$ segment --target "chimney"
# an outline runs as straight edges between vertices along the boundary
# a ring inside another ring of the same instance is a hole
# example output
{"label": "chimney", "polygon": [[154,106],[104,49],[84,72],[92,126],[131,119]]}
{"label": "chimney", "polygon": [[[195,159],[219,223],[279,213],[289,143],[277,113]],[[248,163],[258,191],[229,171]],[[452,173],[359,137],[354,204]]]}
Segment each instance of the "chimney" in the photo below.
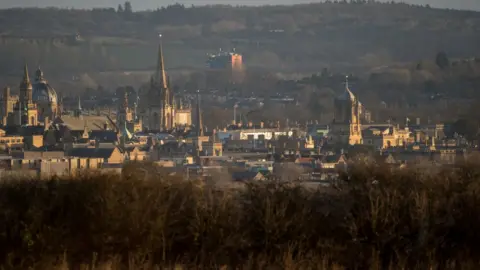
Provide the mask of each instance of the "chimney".
{"label": "chimney", "polygon": [[418,127],[421,123],[420,120],[421,119],[417,117],[416,120],[416,124]]}
{"label": "chimney", "polygon": [[248,127],[251,128],[253,127],[253,124],[250,120],[248,123]]}
{"label": "chimney", "polygon": [[262,128],[264,128],[264,123],[262,120],[260,123],[260,128],[264,129]]}
{"label": "chimney", "polygon": [[104,130],[108,130],[108,125],[106,122],[103,127]]}

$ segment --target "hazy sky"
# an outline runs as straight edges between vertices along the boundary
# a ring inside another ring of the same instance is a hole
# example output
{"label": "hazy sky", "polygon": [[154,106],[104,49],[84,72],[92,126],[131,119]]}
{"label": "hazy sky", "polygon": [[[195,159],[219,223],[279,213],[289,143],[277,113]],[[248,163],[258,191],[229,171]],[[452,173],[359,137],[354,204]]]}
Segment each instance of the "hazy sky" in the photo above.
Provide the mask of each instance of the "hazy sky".
{"label": "hazy sky", "polygon": [[[231,4],[252,5],[275,4],[290,4],[299,3],[322,2],[322,0],[175,0],[130,0],[134,9],[137,10],[154,9],[160,6],[178,3],[189,5],[216,4]],[[43,7],[47,6],[85,8],[100,7],[116,7],[120,3],[124,3],[126,0],[0,0],[0,8],[25,7]],[[424,4],[429,4],[434,7],[462,9],[480,10],[480,0],[404,0],[401,2]]]}

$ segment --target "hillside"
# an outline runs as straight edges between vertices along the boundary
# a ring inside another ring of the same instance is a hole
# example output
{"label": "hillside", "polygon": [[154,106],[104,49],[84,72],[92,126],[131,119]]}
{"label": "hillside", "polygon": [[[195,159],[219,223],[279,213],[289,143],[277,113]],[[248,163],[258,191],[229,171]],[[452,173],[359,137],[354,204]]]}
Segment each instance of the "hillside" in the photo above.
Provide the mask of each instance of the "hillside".
{"label": "hillside", "polygon": [[[205,53],[215,51],[219,48],[234,48],[244,54],[248,65],[254,67],[282,70],[292,70],[309,72],[317,71],[326,66],[341,69],[371,68],[394,63],[432,59],[439,50],[445,51],[452,57],[470,57],[478,55],[480,40],[480,12],[443,10],[404,4],[369,4],[324,3],[288,6],[237,7],[225,6],[187,7],[176,5],[153,11],[133,12],[113,9],[76,10],[72,9],[22,9],[0,10],[0,56],[3,60],[0,64],[0,71],[12,73],[12,67],[18,67],[25,57],[35,64],[40,63],[47,69],[66,72],[100,70],[147,69],[154,65],[155,45],[159,31],[165,36],[168,67],[204,67]],[[73,38],[76,33],[81,34],[81,40]]]}
{"label": "hillside", "polygon": [[[37,0],[33,2],[29,0],[3,0],[0,4],[0,8],[25,7],[59,7],[68,8],[72,7],[77,8],[90,8],[97,7],[115,6],[125,1],[119,0],[104,0],[100,1],[96,0],[71,1],[65,0]],[[394,2],[403,2],[411,4],[417,4],[424,5],[429,4],[433,7],[440,8],[446,8],[470,10],[480,10],[480,2],[473,0],[458,0],[454,1],[448,0],[404,0]],[[229,0],[180,0],[175,2],[187,5],[201,5],[224,4],[247,5],[252,5],[254,6],[272,4],[279,5],[288,5],[292,4],[292,0],[257,0],[253,1],[249,0],[237,0],[233,1]],[[138,0],[134,2],[136,10],[142,10],[155,9],[160,6],[166,6],[172,3],[172,1],[166,0]],[[295,3],[326,2],[323,0],[296,0]],[[388,0],[376,0],[376,2],[392,2]]]}

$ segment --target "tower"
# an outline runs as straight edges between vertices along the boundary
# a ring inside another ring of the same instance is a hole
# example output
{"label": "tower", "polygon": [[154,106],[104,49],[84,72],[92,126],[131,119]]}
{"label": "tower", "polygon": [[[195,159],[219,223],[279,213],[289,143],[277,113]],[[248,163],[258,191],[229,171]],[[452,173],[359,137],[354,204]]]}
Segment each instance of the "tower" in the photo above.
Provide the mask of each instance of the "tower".
{"label": "tower", "polygon": [[158,50],[157,65],[155,74],[152,76],[150,90],[148,96],[150,102],[148,112],[148,125],[150,130],[163,130],[163,131],[171,129],[173,125],[173,119],[174,109],[171,105],[171,95],[167,79],[164,62],[163,47],[160,34],[160,38]]}
{"label": "tower", "polygon": [[20,84],[20,101],[22,104],[26,104],[31,102],[32,101],[32,97],[33,87],[29,77],[28,68],[27,64],[25,64],[24,69],[24,73],[22,82]]}
{"label": "tower", "polygon": [[7,121],[8,117],[13,111],[14,105],[14,101],[12,100],[10,88],[8,86],[4,88],[1,98],[0,103],[0,108],[1,108],[0,112],[0,116],[1,124],[3,125],[7,125]]}
{"label": "tower", "polygon": [[129,107],[128,94],[126,90],[125,89],[123,102],[120,104],[117,115],[117,126],[127,126],[128,123],[133,121],[133,116],[131,111]]}
{"label": "tower", "polygon": [[204,136],[203,123],[202,114],[200,106],[200,99],[199,90],[197,90],[197,95],[196,114],[196,120],[195,122],[197,135],[198,137],[202,137]]}
{"label": "tower", "polygon": [[353,145],[362,143],[361,125],[360,116],[360,103],[353,93],[349,90],[348,75],[345,82],[345,89],[344,93],[337,97],[334,102],[334,117],[332,125],[332,136],[334,141],[339,144],[346,144]]}
{"label": "tower", "polygon": [[9,121],[11,124],[26,125],[32,126],[38,124],[38,112],[37,107],[32,98],[33,87],[29,76],[27,63],[24,67],[23,78],[19,87],[19,92],[20,94],[19,101],[16,105],[14,111],[14,118]]}

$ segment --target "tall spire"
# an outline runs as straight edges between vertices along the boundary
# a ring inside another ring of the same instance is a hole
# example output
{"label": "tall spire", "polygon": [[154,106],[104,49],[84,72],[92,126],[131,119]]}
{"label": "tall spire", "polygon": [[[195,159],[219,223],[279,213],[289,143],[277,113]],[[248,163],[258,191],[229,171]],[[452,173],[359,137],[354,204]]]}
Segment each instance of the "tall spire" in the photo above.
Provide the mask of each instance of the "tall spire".
{"label": "tall spire", "polygon": [[156,76],[157,83],[164,89],[168,88],[167,87],[167,80],[164,63],[163,49],[162,40],[162,36],[160,33],[159,38],[160,38],[159,45],[157,68]]}
{"label": "tall spire", "polygon": [[24,72],[23,81],[24,85],[31,85],[28,69],[28,66],[26,62],[25,61],[24,68]]}
{"label": "tall spire", "polygon": [[345,90],[342,94],[338,99],[342,100],[346,100],[355,101],[356,99],[355,95],[352,93],[349,87],[349,82],[348,77],[349,79],[348,74],[345,79]]}
{"label": "tall spire", "polygon": [[200,97],[199,90],[197,90],[197,95],[196,114],[196,122],[197,136],[204,136],[203,127],[203,122],[201,110],[200,105]]}
{"label": "tall spire", "polygon": [[23,79],[20,85],[20,98],[22,102],[23,103],[27,104],[28,102],[32,100],[32,86],[29,75],[28,70],[28,66],[26,62],[25,61],[24,70]]}

